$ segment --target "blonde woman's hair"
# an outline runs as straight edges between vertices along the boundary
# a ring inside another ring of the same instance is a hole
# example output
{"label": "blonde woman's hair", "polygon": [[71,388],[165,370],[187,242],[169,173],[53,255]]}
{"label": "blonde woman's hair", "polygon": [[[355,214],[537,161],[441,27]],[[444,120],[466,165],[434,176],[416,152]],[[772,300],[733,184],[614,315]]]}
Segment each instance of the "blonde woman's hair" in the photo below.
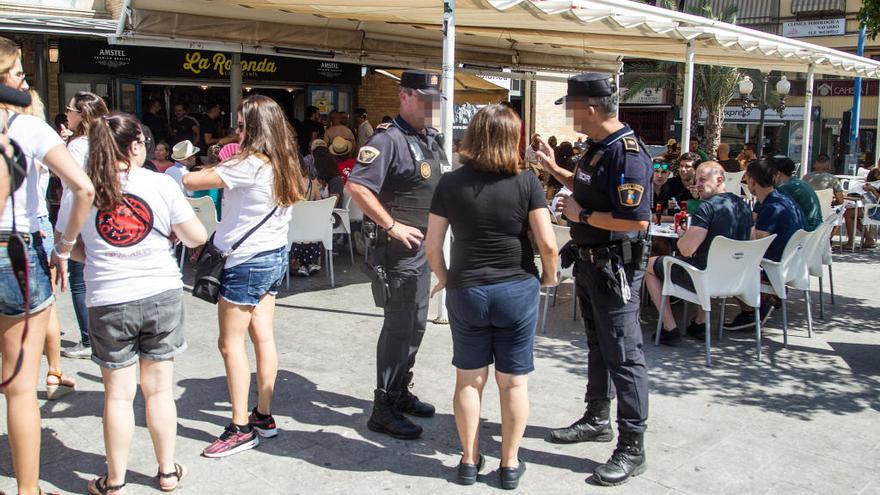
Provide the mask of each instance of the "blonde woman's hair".
{"label": "blonde woman's hair", "polygon": [[486,106],[479,110],[470,122],[459,150],[461,163],[478,171],[504,175],[515,175],[519,173],[521,160],[519,153],[519,146],[521,126],[521,121],[513,110],[503,105],[495,104]]}
{"label": "blonde woman's hair", "polygon": [[5,37],[0,37],[0,84],[5,84],[5,81],[7,74],[12,68],[20,57],[20,50],[17,44]]}

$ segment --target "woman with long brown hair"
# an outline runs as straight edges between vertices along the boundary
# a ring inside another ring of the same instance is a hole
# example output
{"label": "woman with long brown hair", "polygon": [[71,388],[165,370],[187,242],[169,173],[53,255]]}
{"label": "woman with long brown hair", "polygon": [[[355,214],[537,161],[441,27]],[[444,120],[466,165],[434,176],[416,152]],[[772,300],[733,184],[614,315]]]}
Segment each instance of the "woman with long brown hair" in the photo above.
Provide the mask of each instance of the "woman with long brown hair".
{"label": "woman with long brown hair", "polygon": [[[432,294],[445,287],[453,340],[453,364],[456,368],[454,415],[463,451],[458,470],[458,483],[466,485],[473,484],[485,462],[479,448],[481,398],[488,376],[488,366],[493,363],[501,401],[501,453],[500,482],[503,489],[516,489],[526,464],[518,458],[518,451],[525,429],[529,409],[527,383],[528,375],[533,369],[533,346],[538,314],[540,286],[552,286],[557,284],[557,262],[556,243],[542,186],[535,174],[521,172],[518,149],[521,121],[511,109],[501,105],[490,105],[481,109],[470,122],[460,149],[462,168],[442,176],[433,197],[426,238],[426,255],[438,282]],[[447,270],[443,252],[443,241],[450,226],[455,237],[450,266]],[[543,270],[539,282],[529,232],[540,252]]]}
{"label": "woman with long brown hair", "polygon": [[[72,133],[67,145],[70,152],[84,170],[87,168],[87,161],[89,153],[89,130],[96,119],[108,114],[108,108],[102,98],[90,92],[79,91],[68,102],[65,113],[68,121],[68,127]],[[89,359],[91,352],[88,328],[88,315],[85,302],[86,288],[83,276],[84,264],[71,260],[68,266],[70,290],[75,314],[80,333],[80,342],[73,347],[62,349],[62,355],[69,358]],[[66,187],[61,200],[61,210],[67,209],[70,199]]]}
{"label": "woman with long brown hair", "polygon": [[[27,214],[28,176],[22,185],[9,195],[0,218],[0,355],[2,362],[0,381],[5,399],[8,439],[19,495],[39,495],[40,441],[40,413],[36,391],[49,314],[46,310],[54,300],[49,273],[49,261],[41,237],[30,231],[30,226],[38,219]],[[36,117],[20,114],[0,104],[0,130],[19,145],[28,171],[32,171],[38,161],[42,162],[70,188],[72,199],[67,227],[55,237],[58,241],[52,256],[52,265],[56,267],[63,287],[67,260],[85,219],[95,191],[87,176],[78,166],[53,128]],[[19,90],[28,90],[17,44],[0,36],[0,84]],[[28,292],[22,293],[10,256],[9,246],[17,243],[17,237],[22,239],[27,256]]]}
{"label": "woman with long brown hair", "polygon": [[183,325],[182,276],[173,258],[173,235],[188,247],[197,247],[205,242],[208,235],[173,178],[142,169],[147,150],[140,122],[130,114],[114,113],[96,120],[90,127],[89,140],[88,174],[95,185],[95,202],[81,233],[82,244],[77,246],[74,256],[84,262],[90,335],[92,344],[92,360],[100,366],[105,392],[103,420],[108,473],[88,483],[88,492],[94,495],[123,494],[128,456],[135,427],[133,403],[139,381],[144,398],[147,422],[158,465],[157,484],[162,491],[172,491],[186,472],[174,459],[177,420],[173,389],[173,359],[186,349]]}
{"label": "woman with long brown hair", "polygon": [[[202,452],[206,457],[223,457],[258,446],[260,437],[267,438],[278,435],[271,409],[278,363],[273,328],[275,296],[288,268],[287,235],[291,212],[289,207],[303,198],[300,162],[294,132],[279,105],[270,98],[257,95],[245,99],[238,108],[238,121],[241,128],[241,148],[238,154],[217,166],[186,174],[182,181],[188,190],[223,188],[223,216],[212,241],[217,249],[228,254],[222,276],[218,315],[220,330],[218,346],[225,363],[232,410],[232,421],[221,435]],[[251,375],[244,339],[249,333],[256,354],[258,398],[257,404],[249,414],[248,399]],[[256,225],[256,230],[235,250],[230,249]]]}

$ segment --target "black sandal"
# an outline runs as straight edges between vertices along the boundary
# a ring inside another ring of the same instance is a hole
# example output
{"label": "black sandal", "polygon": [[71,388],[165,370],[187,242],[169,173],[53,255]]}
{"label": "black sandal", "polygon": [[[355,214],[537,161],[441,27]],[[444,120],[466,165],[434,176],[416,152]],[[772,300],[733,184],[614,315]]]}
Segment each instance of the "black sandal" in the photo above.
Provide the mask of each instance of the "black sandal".
{"label": "black sandal", "polygon": [[[176,490],[180,485],[181,481],[187,472],[185,467],[175,462],[174,464],[175,470],[174,472],[168,473],[157,472],[157,477],[159,481],[159,487],[160,491],[168,493]],[[163,487],[161,484],[161,480],[171,478],[176,478],[177,482],[171,487]]]}
{"label": "black sandal", "polygon": [[121,485],[109,486],[107,484],[107,474],[101,477],[90,481],[88,485],[88,490],[91,495],[107,495],[111,492],[123,489],[126,485],[126,483],[122,483]]}

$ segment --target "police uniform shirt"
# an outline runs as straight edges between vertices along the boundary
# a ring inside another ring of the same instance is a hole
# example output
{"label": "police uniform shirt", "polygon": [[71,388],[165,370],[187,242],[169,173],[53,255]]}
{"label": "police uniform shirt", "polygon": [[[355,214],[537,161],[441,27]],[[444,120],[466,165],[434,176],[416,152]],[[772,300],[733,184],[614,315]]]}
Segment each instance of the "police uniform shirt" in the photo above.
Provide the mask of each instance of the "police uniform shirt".
{"label": "police uniform shirt", "polygon": [[[643,149],[633,132],[627,125],[599,142],[590,142],[587,151],[579,162],[575,172],[573,197],[584,208],[591,212],[610,212],[613,218],[638,221],[650,221],[653,191],[652,180],[652,160]],[[613,232],[582,223],[573,223],[571,230],[573,240],[584,245],[598,246],[616,240],[636,237],[640,232]]]}
{"label": "police uniform shirt", "polygon": [[[395,177],[407,177],[414,173],[416,166],[408,148],[395,146],[395,142],[392,136],[386,132],[382,132],[391,126],[380,125],[375,133],[359,151],[356,164],[351,171],[348,180],[364,186],[379,195],[386,180]],[[392,124],[405,133],[417,136],[427,143],[436,138],[437,130],[428,127],[424,132],[418,132],[402,118],[398,115]]]}
{"label": "police uniform shirt", "polygon": [[[348,180],[368,188],[380,198],[384,207],[389,208],[381,194],[384,184],[394,182],[406,182],[414,173],[433,174],[433,170],[422,171],[420,164],[414,160],[410,150],[406,145],[392,135],[391,127],[395,127],[403,133],[416,136],[430,148],[437,135],[436,129],[428,128],[422,133],[416,130],[398,115],[391,125],[380,125],[375,133],[359,151],[356,163],[349,175]],[[411,272],[425,262],[423,244],[422,242],[419,249],[408,250],[398,241],[392,239],[389,246],[390,256],[386,261],[388,269],[403,272]]]}

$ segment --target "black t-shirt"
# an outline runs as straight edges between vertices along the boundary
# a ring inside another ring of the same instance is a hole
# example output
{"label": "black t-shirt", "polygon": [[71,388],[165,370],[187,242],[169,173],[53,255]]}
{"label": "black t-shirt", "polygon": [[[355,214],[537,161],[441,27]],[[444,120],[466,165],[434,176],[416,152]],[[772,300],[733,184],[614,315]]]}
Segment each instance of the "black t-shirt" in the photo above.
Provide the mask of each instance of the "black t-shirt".
{"label": "black t-shirt", "polygon": [[200,131],[202,140],[201,141],[204,146],[203,154],[207,152],[208,145],[205,144],[204,137],[205,134],[209,134],[215,139],[219,139],[219,127],[218,122],[212,119],[206,115],[199,119],[200,127]]}
{"label": "black t-shirt", "polygon": [[165,140],[167,135],[167,127],[163,119],[154,114],[149,112],[145,112],[142,119],[143,124],[151,129],[156,143]]}
{"label": "black t-shirt", "polygon": [[169,143],[173,148],[174,144],[175,144],[185,140],[188,140],[197,146],[201,146],[199,137],[193,131],[193,127],[199,125],[198,121],[193,117],[189,115],[186,115],[180,120],[173,118],[169,127],[170,129],[170,134],[173,142]]}
{"label": "black t-shirt", "polygon": [[705,269],[709,248],[713,239],[718,236],[741,241],[749,240],[751,236],[752,218],[750,208],[744,200],[735,194],[727,192],[713,196],[708,200],[702,201],[696,212],[692,212],[691,227],[700,227],[708,230],[707,236],[692,256],[687,261],[699,269]]}
{"label": "black t-shirt", "polygon": [[730,158],[726,160],[719,160],[719,162],[722,166],[724,168],[725,172],[732,173],[740,172],[741,170],[740,163],[736,159]]}
{"label": "black t-shirt", "polygon": [[660,189],[659,193],[655,194],[654,200],[655,210],[656,213],[656,205],[661,205],[661,210],[668,215],[674,214],[677,206],[673,207],[671,211],[669,208],[669,201],[675,199],[676,205],[691,198],[689,193],[685,197],[686,189],[679,177],[672,177],[667,180]]}
{"label": "black t-shirt", "polygon": [[547,207],[541,184],[534,174],[503,175],[481,172],[467,166],[443,175],[433,197],[431,213],[448,219],[454,239],[447,282],[447,288],[459,288],[485,285],[538,276],[533,250],[527,234],[529,230],[528,215],[530,211]]}
{"label": "black t-shirt", "polygon": [[304,157],[311,153],[310,146],[311,137],[313,132],[317,133],[317,138],[323,138],[325,127],[319,122],[311,120],[306,120],[301,122],[297,129],[297,138],[301,153]]}

